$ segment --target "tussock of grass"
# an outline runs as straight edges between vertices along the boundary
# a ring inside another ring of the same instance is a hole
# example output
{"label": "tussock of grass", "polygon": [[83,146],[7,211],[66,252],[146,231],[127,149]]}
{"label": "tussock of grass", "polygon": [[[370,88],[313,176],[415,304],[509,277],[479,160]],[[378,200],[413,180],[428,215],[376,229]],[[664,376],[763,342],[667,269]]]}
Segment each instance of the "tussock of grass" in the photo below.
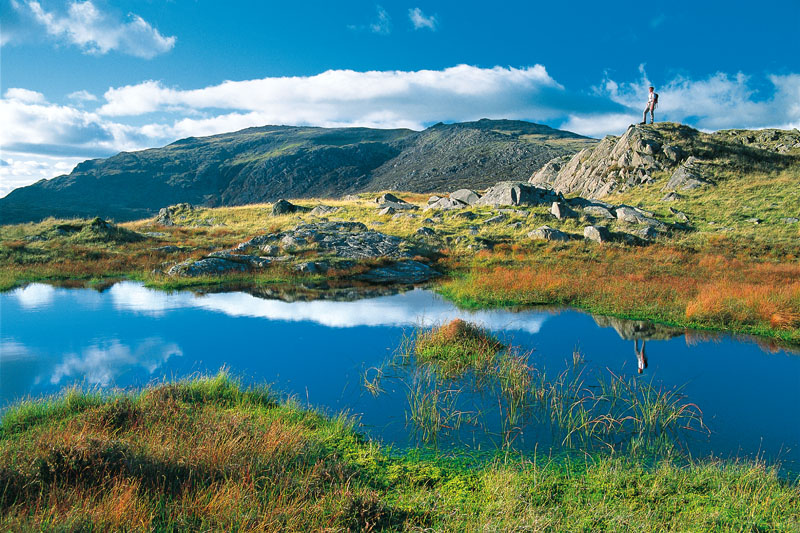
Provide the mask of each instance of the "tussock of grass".
{"label": "tussock of grass", "polygon": [[415,355],[420,363],[435,363],[445,374],[451,376],[461,374],[468,370],[480,372],[488,370],[494,363],[497,355],[505,346],[484,329],[460,319],[456,319],[440,327],[421,332],[417,335],[415,345]]}
{"label": "tussock of grass", "polygon": [[512,530],[792,530],[800,527],[800,485],[779,478],[776,470],[757,463],[700,462],[682,466],[666,461],[650,466],[631,458],[588,455],[579,460],[513,457],[484,461],[393,454],[357,435],[349,418],[327,418],[289,402],[280,402],[265,388],[245,389],[224,375],[151,387],[140,392],[79,400],[80,393],[39,404],[35,423],[22,426],[17,422],[31,419],[32,405],[17,406],[4,416],[0,438],[0,530],[163,530],[435,530],[439,531]]}

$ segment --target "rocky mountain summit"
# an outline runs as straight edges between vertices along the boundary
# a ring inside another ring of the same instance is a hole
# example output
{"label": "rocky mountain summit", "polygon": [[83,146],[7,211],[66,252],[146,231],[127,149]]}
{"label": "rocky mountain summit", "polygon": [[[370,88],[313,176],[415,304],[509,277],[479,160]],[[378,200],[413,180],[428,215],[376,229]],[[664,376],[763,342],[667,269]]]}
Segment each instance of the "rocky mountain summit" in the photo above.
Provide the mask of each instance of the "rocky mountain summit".
{"label": "rocky mountain summit", "polygon": [[724,130],[709,134],[678,124],[665,122],[652,125],[631,125],[622,136],[607,136],[595,147],[586,148],[573,156],[562,156],[552,159],[530,177],[529,182],[534,185],[550,188],[561,194],[577,194],[590,198],[600,198],[644,184],[654,183],[657,178],[669,176],[663,191],[682,191],[714,185],[726,172],[735,171],[746,172],[768,165],[772,170],[788,166],[800,151],[800,132],[779,130]]}
{"label": "rocky mountain summit", "polygon": [[163,206],[184,203],[208,207],[273,202],[281,198],[340,197],[354,192],[388,190],[423,192],[486,187],[502,179],[524,180],[547,161],[559,155],[570,155],[598,141],[527,121],[485,120],[453,124],[438,124],[420,132],[404,129],[334,128],[267,126],[207,137],[183,139],[162,148],[148,149],[80,163],[71,173],[15,190],[0,200],[0,224],[34,221],[46,218],[101,217],[124,221],[151,217]]}

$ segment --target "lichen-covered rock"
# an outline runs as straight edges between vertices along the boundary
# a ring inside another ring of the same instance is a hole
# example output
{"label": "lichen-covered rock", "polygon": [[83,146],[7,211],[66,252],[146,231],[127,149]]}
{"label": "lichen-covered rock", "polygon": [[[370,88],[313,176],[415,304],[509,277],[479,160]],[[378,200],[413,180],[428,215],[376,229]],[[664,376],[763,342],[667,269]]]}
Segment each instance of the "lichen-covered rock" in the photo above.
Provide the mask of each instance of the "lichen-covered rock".
{"label": "lichen-covered rock", "polygon": [[184,212],[190,213],[195,209],[190,203],[180,203],[160,209],[156,217],[155,222],[164,226],[172,226],[176,225],[173,216],[179,213]]}
{"label": "lichen-covered rock", "polygon": [[544,225],[528,233],[528,237],[536,240],[559,241],[569,241],[572,237],[566,233],[546,225]]}
{"label": "lichen-covered rock", "polygon": [[393,215],[397,212],[396,211],[393,207],[389,206],[388,206],[381,209],[380,210],[378,214],[382,216],[386,216]]}

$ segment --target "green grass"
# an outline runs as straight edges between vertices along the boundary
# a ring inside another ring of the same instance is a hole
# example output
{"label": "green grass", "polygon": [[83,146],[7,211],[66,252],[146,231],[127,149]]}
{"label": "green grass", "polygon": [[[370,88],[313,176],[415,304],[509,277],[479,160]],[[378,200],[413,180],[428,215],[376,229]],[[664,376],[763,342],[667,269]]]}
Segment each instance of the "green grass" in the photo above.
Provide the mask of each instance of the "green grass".
{"label": "green grass", "polygon": [[494,458],[440,456],[387,449],[358,435],[352,418],[327,417],[289,401],[280,401],[267,388],[244,388],[224,374],[213,377],[152,386],[141,391],[101,396],[74,391],[63,397],[11,407],[0,424],[0,529],[49,531],[252,530],[430,530],[445,531],[509,530],[589,531],[608,530],[645,531],[795,531],[800,525],[800,484],[780,478],[775,468],[752,462],[699,461],[681,465],[668,461],[651,464],[630,457],[589,454],[579,458],[505,455]]}

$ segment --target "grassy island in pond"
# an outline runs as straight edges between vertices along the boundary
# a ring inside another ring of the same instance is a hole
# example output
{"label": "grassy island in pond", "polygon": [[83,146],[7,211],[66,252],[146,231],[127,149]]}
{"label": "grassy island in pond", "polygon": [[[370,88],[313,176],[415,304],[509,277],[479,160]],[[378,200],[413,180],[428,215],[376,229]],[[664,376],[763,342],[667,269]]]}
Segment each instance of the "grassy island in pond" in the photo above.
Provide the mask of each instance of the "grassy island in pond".
{"label": "grassy island in pond", "polygon": [[594,454],[575,459],[505,456],[492,459],[438,456],[387,449],[358,435],[354,421],[342,416],[330,418],[289,401],[282,401],[264,388],[244,388],[224,375],[154,386],[141,391],[103,396],[70,391],[56,398],[19,404],[5,413],[0,428],[0,528],[7,530],[81,531],[132,530],[345,530],[362,531],[431,529],[445,531],[485,530],[656,531],[662,530],[793,531],[800,527],[800,487],[795,480],[780,479],[776,470],[757,463],[694,462],[682,465],[665,461],[654,464],[625,456]]}

